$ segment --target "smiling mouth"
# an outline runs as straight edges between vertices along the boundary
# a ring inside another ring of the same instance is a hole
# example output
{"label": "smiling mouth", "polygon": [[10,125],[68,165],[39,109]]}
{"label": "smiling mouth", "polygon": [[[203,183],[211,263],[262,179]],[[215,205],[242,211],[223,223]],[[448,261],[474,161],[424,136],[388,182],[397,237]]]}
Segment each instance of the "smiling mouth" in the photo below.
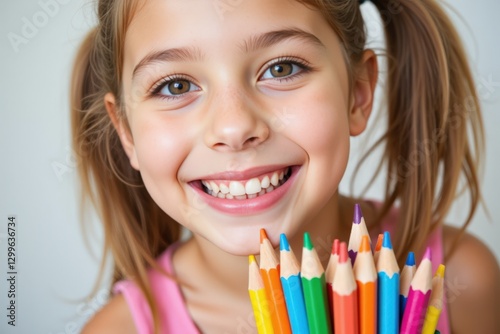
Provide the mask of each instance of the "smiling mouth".
{"label": "smiling mouth", "polygon": [[239,180],[201,180],[202,190],[209,195],[222,199],[232,199],[239,200],[252,199],[269,193],[283,185],[290,177],[292,173],[292,169],[289,167],[262,175],[245,181]]}

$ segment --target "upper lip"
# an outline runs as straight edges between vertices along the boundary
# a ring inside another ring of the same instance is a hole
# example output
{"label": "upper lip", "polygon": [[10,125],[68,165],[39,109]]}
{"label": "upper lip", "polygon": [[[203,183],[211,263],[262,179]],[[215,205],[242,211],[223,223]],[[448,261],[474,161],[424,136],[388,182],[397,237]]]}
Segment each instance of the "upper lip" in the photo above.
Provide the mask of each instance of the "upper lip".
{"label": "upper lip", "polygon": [[228,180],[241,181],[246,180],[257,177],[263,174],[269,173],[283,169],[287,167],[292,167],[289,165],[269,165],[265,166],[262,166],[250,168],[242,171],[229,171],[221,172],[200,177],[198,180]]}

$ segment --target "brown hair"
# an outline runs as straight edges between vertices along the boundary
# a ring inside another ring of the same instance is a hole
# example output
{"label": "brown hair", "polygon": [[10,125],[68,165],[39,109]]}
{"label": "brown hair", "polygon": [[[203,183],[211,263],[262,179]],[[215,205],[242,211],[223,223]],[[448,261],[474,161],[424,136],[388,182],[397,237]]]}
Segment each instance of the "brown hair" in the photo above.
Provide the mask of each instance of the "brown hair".
{"label": "brown hair", "polygon": [[[457,33],[443,10],[432,0],[371,0],[381,13],[386,35],[388,72],[387,93],[388,124],[387,131],[374,146],[384,145],[384,158],[378,170],[385,164],[388,168],[384,203],[379,220],[398,200],[401,212],[396,239],[400,242],[395,246],[399,259],[411,249],[416,251],[422,247],[428,234],[443,221],[457,193],[460,177],[464,178],[471,200],[471,206],[464,228],[469,224],[481,199],[477,167],[483,152],[483,129],[478,100],[464,51]],[[134,280],[143,292],[152,311],[158,331],[158,315],[146,274],[147,267],[157,267],[154,260],[167,246],[180,238],[180,227],[159,208],[146,191],[139,173],[131,167],[104,105],[104,95],[111,91],[119,105],[121,100],[121,78],[124,36],[137,6],[136,1],[116,0],[100,0],[98,4],[98,25],[86,37],[77,55],[72,76],[71,97],[71,113],[74,151],[80,156],[79,173],[82,184],[82,205],[88,199],[98,210],[103,221],[105,234],[104,253],[112,252],[114,260],[114,281],[127,277]],[[364,50],[366,37],[358,0],[302,0],[304,4],[320,10],[340,39],[345,51],[347,67],[354,70]],[[122,110],[119,117],[126,119]]]}

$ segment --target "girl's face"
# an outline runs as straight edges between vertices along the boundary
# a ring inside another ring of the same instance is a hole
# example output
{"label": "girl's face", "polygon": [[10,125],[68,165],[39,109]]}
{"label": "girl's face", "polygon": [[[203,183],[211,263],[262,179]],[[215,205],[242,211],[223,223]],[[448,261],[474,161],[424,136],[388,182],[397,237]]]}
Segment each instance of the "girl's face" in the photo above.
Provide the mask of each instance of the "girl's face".
{"label": "girl's face", "polygon": [[121,139],[133,167],[139,170],[150,195],[166,213],[181,224],[228,252],[243,255],[258,252],[259,228],[265,228],[273,237],[285,232],[289,236],[331,208],[337,195],[337,189],[348,159],[353,97],[349,93],[345,59],[338,39],[321,14],[293,1],[282,0],[222,1],[191,0],[187,1],[152,0],[145,3],[135,15],[126,34],[124,55],[123,86],[130,136],[121,128]]}

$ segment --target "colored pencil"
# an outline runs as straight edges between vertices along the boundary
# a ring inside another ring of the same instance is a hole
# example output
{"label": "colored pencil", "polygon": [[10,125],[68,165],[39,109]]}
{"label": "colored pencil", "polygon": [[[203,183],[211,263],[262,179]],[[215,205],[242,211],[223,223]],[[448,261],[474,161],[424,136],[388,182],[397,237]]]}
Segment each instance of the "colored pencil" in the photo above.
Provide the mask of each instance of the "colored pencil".
{"label": "colored pencil", "polygon": [[378,279],[378,334],[399,334],[399,269],[395,255],[392,246],[389,232],[385,232],[383,238],[382,246],[380,250],[377,263]]}
{"label": "colored pencil", "polygon": [[400,322],[403,316],[407,301],[408,294],[410,287],[411,281],[413,277],[416,270],[415,256],[413,252],[409,252],[406,261],[405,265],[401,271],[400,282]]}
{"label": "colored pencil", "polygon": [[383,239],[383,235],[381,232],[378,236],[376,244],[374,251],[374,260],[375,264],[377,263],[380,250],[382,246]]}
{"label": "colored pencil", "polygon": [[248,289],[258,331],[259,334],[273,334],[274,332],[270,315],[269,306],[263,282],[254,255],[249,255],[249,280]]}
{"label": "colored pencil", "polygon": [[426,313],[424,325],[423,329],[422,334],[433,334],[435,331],[438,323],[442,308],[443,304],[444,290],[444,282],[445,266],[441,264],[438,268],[432,280],[432,289],[430,297],[429,305]]}
{"label": "colored pencil", "polygon": [[[326,286],[329,309],[329,314],[333,314],[333,288],[332,286],[336,269],[338,263],[338,259],[339,247],[340,243],[339,239],[335,239],[332,245],[331,253],[327,267],[325,271]],[[333,329],[333,317],[331,317],[331,324]]]}
{"label": "colored pencil", "polygon": [[312,242],[308,233],[304,233],[304,243],[302,255],[301,272],[301,278],[304,295],[306,310],[310,333],[315,334],[322,334],[331,333],[330,321],[328,311],[328,305],[326,293],[325,273],[316,251],[313,246]]}
{"label": "colored pencil", "polygon": [[427,248],[423,258],[419,265],[411,282],[407,302],[401,324],[401,334],[421,334],[432,287],[432,272],[431,253],[430,248]]}
{"label": "colored pencil", "polygon": [[337,266],[333,284],[334,318],[334,334],[355,334],[359,333],[358,302],[357,288],[350,259],[348,255],[347,246],[345,242],[341,242],[339,250],[339,260]]}
{"label": "colored pencil", "polygon": [[349,256],[351,260],[352,264],[354,264],[358,250],[360,246],[362,238],[365,235],[369,236],[364,218],[363,217],[361,209],[359,204],[355,204],[353,222],[350,235],[348,249]]}
{"label": "colored pencil", "polygon": [[271,243],[264,229],[261,229],[260,234],[260,271],[264,284],[269,304],[269,308],[274,331],[276,334],[281,333],[291,333],[291,331],[284,297],[281,285],[280,276],[280,268],[278,259]]}
{"label": "colored pencil", "polygon": [[292,333],[300,333],[309,334],[309,329],[305,305],[300,275],[300,269],[299,264],[289,244],[285,234],[280,234],[280,277],[286,303]]}
{"label": "colored pencil", "polygon": [[354,275],[358,290],[359,320],[359,334],[377,334],[377,272],[375,266],[368,236],[363,236],[354,267]]}

